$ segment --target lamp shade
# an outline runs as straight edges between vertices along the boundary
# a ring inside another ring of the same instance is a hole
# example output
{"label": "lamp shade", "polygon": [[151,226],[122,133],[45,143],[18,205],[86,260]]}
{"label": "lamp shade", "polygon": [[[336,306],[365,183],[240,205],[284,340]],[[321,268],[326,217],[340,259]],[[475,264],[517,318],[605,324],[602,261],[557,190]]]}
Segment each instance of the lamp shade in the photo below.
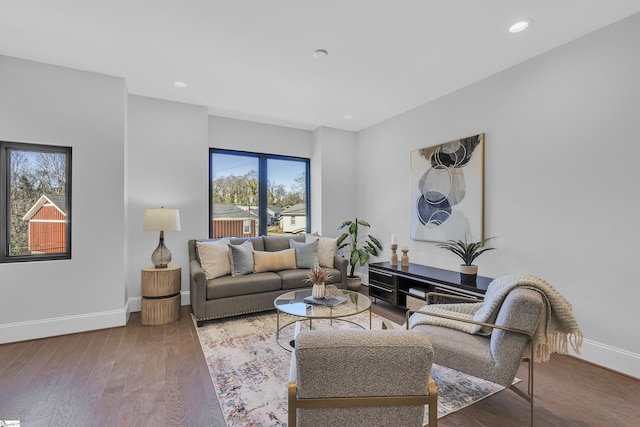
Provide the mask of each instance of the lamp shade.
{"label": "lamp shade", "polygon": [[146,209],[144,217],[144,231],[180,231],[180,224],[179,209],[153,208],[151,209]]}

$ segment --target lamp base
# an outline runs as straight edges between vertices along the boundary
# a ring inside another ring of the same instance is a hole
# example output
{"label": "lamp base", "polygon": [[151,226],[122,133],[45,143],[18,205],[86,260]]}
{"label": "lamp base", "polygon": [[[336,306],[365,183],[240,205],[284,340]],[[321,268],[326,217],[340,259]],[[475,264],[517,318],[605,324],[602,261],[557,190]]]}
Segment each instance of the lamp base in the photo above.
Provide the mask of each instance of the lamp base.
{"label": "lamp base", "polygon": [[158,246],[153,252],[151,258],[153,264],[155,268],[167,268],[170,262],[172,257],[171,253],[168,248],[164,244],[164,238],[160,237]]}

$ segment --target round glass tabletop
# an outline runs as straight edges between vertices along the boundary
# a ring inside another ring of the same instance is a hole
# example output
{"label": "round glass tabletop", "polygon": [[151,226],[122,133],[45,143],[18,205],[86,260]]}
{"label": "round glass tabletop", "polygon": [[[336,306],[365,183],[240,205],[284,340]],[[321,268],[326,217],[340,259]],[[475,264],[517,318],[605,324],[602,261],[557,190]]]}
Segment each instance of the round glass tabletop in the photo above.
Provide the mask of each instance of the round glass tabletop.
{"label": "round glass tabletop", "polygon": [[293,291],[283,294],[275,299],[274,304],[278,311],[300,317],[311,319],[335,319],[354,315],[365,311],[369,309],[371,305],[371,301],[367,296],[354,291],[344,289],[340,289],[340,294],[336,297],[332,299],[326,299],[316,303],[305,302],[310,300],[311,296],[311,289],[304,289],[306,290]]}
{"label": "round glass tabletop", "polygon": [[[295,345],[295,335],[301,320],[309,323],[309,329],[313,329],[314,319],[330,319],[330,324],[333,325],[334,320],[350,323],[362,328],[366,327],[346,318],[369,310],[369,330],[371,326],[371,301],[367,296],[351,290],[339,289],[339,295],[333,298],[320,300],[313,299],[311,295],[311,289],[292,291],[281,295],[274,300],[277,315],[276,338],[279,345],[289,352]],[[288,346],[283,345],[281,338],[281,331],[291,324],[296,324],[296,329],[288,340]],[[300,319],[292,321],[285,320],[285,324],[281,325],[280,316],[281,312],[300,318]]]}

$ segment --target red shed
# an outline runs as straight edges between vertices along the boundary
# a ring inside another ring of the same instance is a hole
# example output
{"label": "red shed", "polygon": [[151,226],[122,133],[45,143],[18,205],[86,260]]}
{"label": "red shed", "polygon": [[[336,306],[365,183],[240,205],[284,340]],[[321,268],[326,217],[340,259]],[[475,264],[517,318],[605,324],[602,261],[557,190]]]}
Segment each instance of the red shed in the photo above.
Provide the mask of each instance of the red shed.
{"label": "red shed", "polygon": [[24,221],[29,221],[29,250],[33,253],[62,253],[66,251],[66,196],[58,194],[45,194],[40,197],[23,218]]}

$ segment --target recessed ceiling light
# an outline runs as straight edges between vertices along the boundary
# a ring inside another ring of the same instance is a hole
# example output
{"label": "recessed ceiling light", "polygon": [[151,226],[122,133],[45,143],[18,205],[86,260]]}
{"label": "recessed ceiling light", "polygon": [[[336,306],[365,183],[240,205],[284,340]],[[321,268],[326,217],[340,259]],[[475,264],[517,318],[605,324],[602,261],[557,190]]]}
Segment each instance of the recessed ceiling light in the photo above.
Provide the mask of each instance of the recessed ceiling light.
{"label": "recessed ceiling light", "polygon": [[328,55],[328,51],[323,49],[318,49],[313,52],[313,57],[317,59],[321,59],[326,57]]}
{"label": "recessed ceiling light", "polygon": [[509,32],[512,33],[517,33],[521,32],[525,30],[531,25],[533,21],[531,20],[523,20],[525,21],[521,21],[514,24],[509,28]]}
{"label": "recessed ceiling light", "polygon": [[182,88],[186,88],[187,86],[188,85],[184,82],[180,81],[176,81],[173,83],[175,87]]}
{"label": "recessed ceiling light", "polygon": [[351,115],[344,115],[344,119],[349,120],[353,118],[353,116]]}

